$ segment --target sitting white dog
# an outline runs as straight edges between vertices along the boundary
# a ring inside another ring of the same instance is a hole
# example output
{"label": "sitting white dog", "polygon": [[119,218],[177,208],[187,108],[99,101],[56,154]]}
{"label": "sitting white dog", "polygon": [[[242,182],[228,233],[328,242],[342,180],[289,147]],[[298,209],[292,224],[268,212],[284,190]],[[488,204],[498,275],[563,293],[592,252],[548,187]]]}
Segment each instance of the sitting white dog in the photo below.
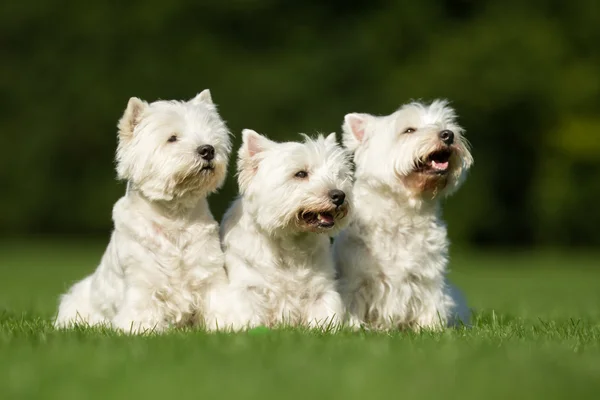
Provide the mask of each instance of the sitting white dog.
{"label": "sitting white dog", "polygon": [[240,196],[227,212],[221,225],[221,234],[229,283],[226,287],[222,287],[212,301],[214,316],[219,329],[236,330],[261,325],[270,326],[302,326],[314,328],[336,328],[342,323],[344,311],[342,301],[336,289],[335,272],[329,237],[347,225],[350,206],[351,173],[347,153],[337,144],[334,132],[326,138],[320,136],[314,140],[306,138],[305,142],[276,143],[251,130],[243,130],[243,143],[239,151],[238,167]]}
{"label": "sitting white dog", "polygon": [[345,147],[353,152],[356,166],[354,192],[355,214],[351,225],[339,235],[334,244],[334,252],[340,280],[340,290],[349,314],[370,329],[438,329],[448,324],[457,322],[456,317],[464,322],[468,322],[469,312],[458,291],[448,286],[445,279],[448,260],[448,242],[446,228],[441,218],[440,201],[459,187],[473,161],[462,129],[456,122],[455,111],[444,101],[438,100],[429,105],[418,103],[407,104],[391,115],[379,117],[367,114],[347,114],[343,126]]}
{"label": "sitting white dog", "polygon": [[223,256],[218,237],[218,225],[210,212],[206,196],[221,186],[225,179],[230,148],[229,131],[217,112],[209,91],[205,90],[188,102],[170,101],[159,101],[149,104],[137,98],[131,98],[119,125],[119,142],[117,152],[117,177],[128,181],[127,192],[113,207],[114,230],[110,242],[98,268],[94,273],[76,284],[62,297],[55,325],[60,328],[79,323],[92,325],[105,324],[128,332],[161,331],[171,326],[180,326],[192,323],[201,317],[207,289],[217,281],[226,279]]}

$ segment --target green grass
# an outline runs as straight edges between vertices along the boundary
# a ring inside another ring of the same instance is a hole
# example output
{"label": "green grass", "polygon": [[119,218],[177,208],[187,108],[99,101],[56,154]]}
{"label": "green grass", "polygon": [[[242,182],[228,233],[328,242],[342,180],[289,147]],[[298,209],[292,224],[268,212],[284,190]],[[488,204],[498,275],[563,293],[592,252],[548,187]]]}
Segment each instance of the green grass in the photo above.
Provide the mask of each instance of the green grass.
{"label": "green grass", "polygon": [[574,255],[522,253],[484,254],[456,252],[453,258],[451,278],[465,291],[471,305],[477,309],[474,327],[435,334],[394,333],[390,334],[354,333],[325,334],[290,330],[235,334],[208,334],[197,331],[175,331],[163,336],[127,337],[98,329],[83,329],[67,332],[54,331],[49,322],[55,309],[58,295],[72,282],[93,269],[103,250],[103,244],[57,243],[6,243],[0,246],[0,398],[83,399],[159,398],[163,399],[280,398],[290,399],[337,398],[364,399],[385,398],[426,399],[453,398],[470,399],[597,398],[600,391],[600,267],[597,254]]}

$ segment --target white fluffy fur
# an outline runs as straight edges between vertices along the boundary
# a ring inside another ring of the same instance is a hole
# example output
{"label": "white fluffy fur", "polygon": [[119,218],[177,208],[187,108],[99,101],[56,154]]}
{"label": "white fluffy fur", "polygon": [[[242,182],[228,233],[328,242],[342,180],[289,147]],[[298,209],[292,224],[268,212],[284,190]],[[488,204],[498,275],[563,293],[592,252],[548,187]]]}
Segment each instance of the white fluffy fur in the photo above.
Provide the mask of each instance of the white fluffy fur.
{"label": "white fluffy fur", "polygon": [[[226,280],[223,255],[218,238],[218,225],[209,210],[206,196],[220,187],[225,179],[230,148],[229,132],[213,104],[209,91],[205,90],[189,102],[159,101],[150,104],[132,97],[119,124],[119,143],[117,151],[117,169],[119,178],[128,181],[127,193],[113,207],[114,230],[109,245],[95,273],[75,284],[61,299],[55,326],[66,327],[76,323],[91,324],[105,324],[128,332],[161,331],[171,326],[181,326],[202,318],[207,288],[222,280]],[[213,145],[216,154],[212,161],[202,160],[197,150],[200,145]]]}
{"label": "white fluffy fur", "polygon": [[[445,278],[448,261],[448,243],[446,227],[441,218],[441,200],[459,187],[473,161],[461,127],[457,124],[455,114],[445,101],[438,100],[429,105],[411,102],[389,116],[375,116],[367,114],[348,114],[343,125],[344,145],[353,152],[356,167],[354,191],[354,218],[349,227],[341,233],[334,243],[334,253],[340,277],[340,289],[349,313],[367,327],[374,329],[438,329],[449,323],[456,323],[455,317],[466,323],[469,318],[469,311],[456,288],[449,287]],[[446,174],[434,175],[418,172],[419,160],[425,160],[433,151],[447,147],[438,136],[442,130],[451,130],[455,136]]]}
{"label": "white fluffy fur", "polygon": [[[230,283],[218,290],[212,301],[214,317],[220,328],[236,330],[259,325],[298,325],[322,328],[340,324],[344,313],[342,301],[335,287],[335,272],[329,237],[347,225],[350,206],[351,173],[347,153],[336,143],[335,134],[315,139],[306,138],[304,142],[276,143],[250,130],[244,130],[243,143],[239,151],[238,171],[241,196],[232,204],[221,225],[221,236],[226,259],[226,267]],[[335,218],[334,227],[326,228],[304,223],[302,212],[331,211]],[[328,194],[333,188],[346,192],[346,201],[337,209]],[[295,176],[298,171],[306,171],[308,176],[302,179]]]}

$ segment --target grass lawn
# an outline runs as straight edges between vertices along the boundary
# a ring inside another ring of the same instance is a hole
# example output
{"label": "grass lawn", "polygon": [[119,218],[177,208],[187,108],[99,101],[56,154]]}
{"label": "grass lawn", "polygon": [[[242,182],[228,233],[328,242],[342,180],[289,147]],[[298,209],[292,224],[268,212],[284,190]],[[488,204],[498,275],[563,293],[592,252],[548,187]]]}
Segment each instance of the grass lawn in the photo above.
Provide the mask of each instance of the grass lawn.
{"label": "grass lawn", "polygon": [[196,331],[176,331],[163,336],[126,337],[98,330],[79,330],[66,333],[54,331],[48,322],[55,310],[58,296],[73,281],[92,271],[101,255],[104,244],[74,243],[0,243],[0,399],[25,398],[56,399],[178,399],[264,398],[301,399],[325,398],[368,399],[380,398],[427,399],[459,398],[464,399],[567,399],[600,398],[600,255],[512,253],[486,254],[454,252],[451,279],[461,287],[476,312],[474,329],[449,330],[439,334],[392,334],[346,333],[331,335],[289,330],[238,334],[208,334]]}

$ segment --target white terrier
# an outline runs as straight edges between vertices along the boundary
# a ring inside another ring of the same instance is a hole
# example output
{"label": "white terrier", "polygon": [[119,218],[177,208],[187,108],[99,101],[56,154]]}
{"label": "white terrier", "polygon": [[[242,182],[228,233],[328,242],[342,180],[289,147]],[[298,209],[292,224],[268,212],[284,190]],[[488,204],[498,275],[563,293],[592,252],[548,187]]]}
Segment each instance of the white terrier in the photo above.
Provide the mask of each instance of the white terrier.
{"label": "white terrier", "polygon": [[349,227],[339,235],[334,244],[334,252],[340,279],[340,290],[349,314],[367,327],[374,329],[406,328],[415,329],[437,329],[454,322],[457,315],[464,322],[468,321],[469,312],[465,305],[457,305],[460,294],[446,284],[445,277],[448,260],[448,244],[446,228],[441,218],[440,200],[454,192],[460,185],[473,161],[463,130],[456,122],[455,111],[444,101],[438,100],[429,105],[409,103],[387,117],[356,113],[345,115],[343,144],[353,153],[356,166],[354,192],[356,214]]}
{"label": "white terrier", "polygon": [[135,97],[130,99],[126,110],[119,123],[119,142],[116,156],[118,177],[128,181],[127,192],[113,207],[114,230],[110,242],[98,268],[94,273],[76,284],[62,297],[55,325],[62,328],[76,323],[112,325],[127,332],[162,331],[171,326],[183,326],[201,318],[207,289],[214,281],[225,280],[224,259],[218,236],[218,225],[210,212],[206,196],[220,187],[225,179],[230,148],[229,131],[217,112],[209,91],[205,90],[188,102],[170,101],[159,101],[149,104]]}
{"label": "white terrier", "polygon": [[326,138],[320,136],[314,140],[308,138],[303,142],[276,143],[251,130],[243,130],[243,143],[239,151],[238,167],[240,195],[227,212],[221,225],[221,235],[226,261],[226,268],[230,282],[213,302],[216,322],[219,328],[236,330],[256,326],[296,325],[319,328],[327,328],[340,326],[344,312],[342,301],[336,289],[335,272],[329,236],[346,226],[350,209],[351,172],[347,153],[337,144],[334,132]]}

